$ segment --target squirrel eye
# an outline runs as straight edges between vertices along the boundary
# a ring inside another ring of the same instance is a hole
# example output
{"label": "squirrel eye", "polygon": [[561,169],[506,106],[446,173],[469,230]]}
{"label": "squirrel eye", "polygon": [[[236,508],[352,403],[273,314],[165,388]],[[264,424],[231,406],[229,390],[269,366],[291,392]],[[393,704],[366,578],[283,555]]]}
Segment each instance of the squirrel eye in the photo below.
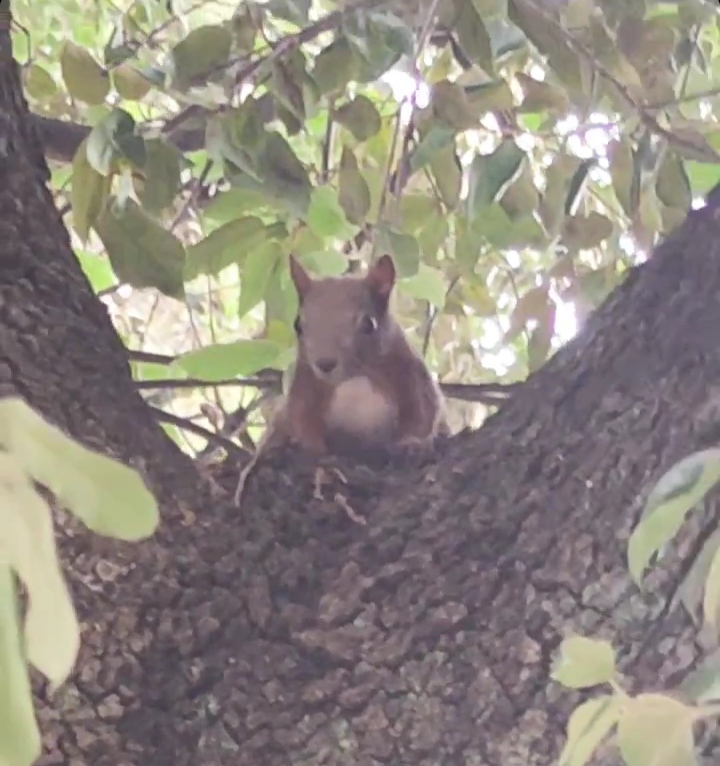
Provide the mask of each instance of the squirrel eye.
{"label": "squirrel eye", "polygon": [[302,334],[302,328],[300,320],[300,319],[299,315],[295,320],[293,325],[295,332],[297,336],[301,336]]}
{"label": "squirrel eye", "polygon": [[377,322],[375,318],[367,314],[362,317],[360,324],[360,331],[364,334],[368,335],[373,333],[377,328]]}

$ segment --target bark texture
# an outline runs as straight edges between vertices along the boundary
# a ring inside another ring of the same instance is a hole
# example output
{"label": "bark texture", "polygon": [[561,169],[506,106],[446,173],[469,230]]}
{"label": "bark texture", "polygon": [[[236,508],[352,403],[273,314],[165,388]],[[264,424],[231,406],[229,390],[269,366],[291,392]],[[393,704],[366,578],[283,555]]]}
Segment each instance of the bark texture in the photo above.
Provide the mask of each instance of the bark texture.
{"label": "bark texture", "polygon": [[[14,65],[5,56],[0,65],[0,395],[19,392],[38,411],[80,440],[139,468],[162,501],[163,523],[153,541],[119,546],[63,524],[62,551],[83,625],[83,643],[76,674],[50,700],[38,683],[38,705],[47,750],[39,763],[81,766],[370,765],[551,764],[558,752],[568,711],[578,698],[549,682],[551,654],[566,631],[605,636],[618,648],[632,688],[659,688],[678,681],[707,649],[676,594],[718,518],[713,504],[695,519],[640,593],[627,577],[626,540],[652,482],[676,459],[717,439],[720,307],[720,225],[715,207],[696,212],[612,295],[575,340],[562,350],[479,432],[454,438],[436,463],[421,469],[340,464],[348,477],[346,497],[363,524],[334,500],[313,498],[312,467],[283,455],[259,469],[240,514],[226,499],[213,498],[191,462],[166,440],[132,386],[123,348],[79,268],[44,183],[45,166],[29,124]],[[232,493],[237,467],[227,466],[226,486]]]}

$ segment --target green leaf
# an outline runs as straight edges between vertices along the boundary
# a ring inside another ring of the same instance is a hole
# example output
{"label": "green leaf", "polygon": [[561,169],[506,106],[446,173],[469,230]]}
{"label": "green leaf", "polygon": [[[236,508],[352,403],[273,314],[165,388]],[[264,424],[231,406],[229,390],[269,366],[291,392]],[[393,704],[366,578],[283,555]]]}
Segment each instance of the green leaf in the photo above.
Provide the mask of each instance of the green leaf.
{"label": "green leaf", "polygon": [[65,40],[60,56],[60,61],[62,76],[70,94],[74,98],[91,105],[98,105],[103,103],[110,90],[110,79],[107,72],[101,67],[88,51],[69,40]]}
{"label": "green leaf", "polygon": [[180,166],[181,154],[176,148],[161,138],[145,139],[146,160],[143,169],[143,180],[135,184],[140,201],[147,210],[152,213],[158,213],[170,206],[173,202],[179,189],[181,172]]}
{"label": "green leaf", "polygon": [[283,256],[283,251],[277,242],[270,241],[250,252],[245,259],[241,274],[241,290],[237,312],[238,318],[242,318],[253,308],[264,299],[272,275]]}
{"label": "green leaf", "polygon": [[171,68],[175,85],[178,89],[183,90],[190,86],[193,81],[201,79],[226,64],[230,54],[232,42],[232,34],[227,27],[219,25],[205,25],[192,30],[187,37],[175,46],[170,53],[171,59]]}
{"label": "green leaf", "polygon": [[682,161],[673,151],[667,151],[658,171],[656,186],[657,197],[666,205],[686,212],[690,209],[692,202],[692,193],[689,180]]}
{"label": "green leaf", "polygon": [[74,227],[82,242],[87,242],[90,228],[94,226],[99,216],[104,210],[109,198],[112,181],[111,177],[102,175],[92,167],[87,157],[87,141],[85,140],[79,147],[73,159],[71,201]]}
{"label": "green leaf", "polygon": [[510,110],[515,108],[512,92],[507,82],[503,79],[471,85],[465,87],[465,93],[470,106],[477,111],[478,117],[489,112]]}
{"label": "green leaf", "polygon": [[339,37],[320,52],[316,58],[314,68],[311,74],[322,94],[339,91],[345,88],[348,83],[357,78],[359,71],[359,65],[356,55],[345,37]]}
{"label": "green leaf", "polygon": [[608,145],[608,158],[610,162],[610,172],[616,196],[625,213],[630,216],[634,215],[639,203],[639,181],[640,169],[635,159],[630,141],[624,136],[617,140],[611,141]]}
{"label": "green leaf", "polygon": [[272,14],[277,17],[288,21],[301,27],[308,22],[310,8],[312,4],[312,0],[268,0],[264,7]]}
{"label": "green leaf", "polygon": [[557,153],[546,173],[546,185],[539,208],[539,213],[545,229],[553,236],[557,235],[561,229],[571,197],[569,190],[573,180],[578,178],[579,171],[582,166],[582,162],[579,158],[563,153]]}
{"label": "green leaf", "polygon": [[447,80],[443,80],[434,84],[432,88],[430,105],[439,125],[446,125],[459,132],[478,126],[479,120],[477,113],[470,105],[463,87]]}
{"label": "green leaf", "polygon": [[185,251],[181,242],[172,234],[147,215],[133,200],[128,199],[124,205],[110,204],[95,224],[95,228],[105,247],[118,280],[139,288],[154,287],[170,297],[181,298],[184,294],[183,274],[185,263]]}
{"label": "green leaf", "polygon": [[415,149],[410,156],[410,168],[413,173],[421,169],[430,163],[439,153],[448,148],[454,148],[456,131],[452,128],[439,126],[432,126],[427,133],[423,136]]}
{"label": "green leaf", "polygon": [[464,0],[454,0],[457,13],[455,28],[459,44],[469,61],[479,64],[488,74],[494,73],[494,65],[492,45],[490,37],[481,17],[471,2]]}
{"label": "green leaf", "polygon": [[341,29],[353,50],[357,54],[359,66],[357,78],[359,82],[367,83],[377,79],[397,63],[403,55],[413,55],[414,37],[412,30],[400,18],[388,11],[368,12],[361,8],[344,13]]}
{"label": "green leaf", "polygon": [[710,165],[706,163],[700,163],[693,161],[687,161],[685,165],[690,181],[691,187],[694,193],[703,195],[710,191],[716,184],[720,183],[720,165]]}
{"label": "green leaf", "polygon": [[311,251],[303,254],[299,260],[311,273],[320,277],[337,277],[346,273],[348,268],[348,259],[341,251],[335,250],[324,250],[320,251]]}
{"label": "green leaf", "polygon": [[245,216],[231,221],[215,230],[202,240],[188,248],[183,279],[189,281],[201,275],[215,276],[230,265],[243,262],[247,253],[256,248],[268,238],[268,231],[260,218],[253,216]]}
{"label": "green leaf", "polygon": [[336,237],[341,237],[343,233],[347,232],[349,224],[339,200],[337,192],[330,185],[323,185],[313,190],[307,215],[307,223],[311,230],[321,238]]}
{"label": "green leaf", "polygon": [[528,164],[524,163],[520,172],[516,175],[515,179],[505,190],[500,199],[500,205],[513,222],[533,214],[539,205],[539,192],[535,186],[532,171]]}
{"label": "green leaf", "polygon": [[424,300],[441,310],[445,304],[447,288],[444,277],[441,271],[421,263],[415,275],[399,282],[398,288],[401,292],[418,300]]}
{"label": "green leaf", "polygon": [[348,221],[353,224],[359,226],[363,225],[370,209],[371,201],[370,191],[367,183],[359,170],[356,158],[352,151],[347,147],[343,147],[340,164],[338,184],[338,201],[346,216]]}
{"label": "green leaf", "polygon": [[586,688],[609,682],[615,675],[615,654],[613,648],[608,642],[579,636],[574,636],[564,640],[560,646],[558,659],[551,674],[552,678],[567,687],[574,689]]}
{"label": "green leaf", "polygon": [[304,68],[299,72],[281,59],[273,63],[272,70],[271,91],[281,105],[285,107],[301,124],[307,118],[303,82],[305,78]]}
{"label": "green leaf", "polygon": [[153,84],[136,68],[128,63],[123,63],[112,70],[112,78],[114,86],[120,96],[124,99],[134,101],[139,101],[148,93]]}
{"label": "green leaf", "polygon": [[430,161],[430,169],[437,186],[440,197],[444,205],[452,211],[457,205],[460,197],[462,182],[462,167],[453,144],[438,151]]}
{"label": "green leaf", "polygon": [[381,128],[382,124],[380,115],[374,104],[366,96],[358,95],[352,100],[344,104],[335,110],[333,114],[334,120],[348,129],[358,141],[362,142],[377,134]]}
{"label": "green leaf", "polygon": [[545,301],[542,312],[537,319],[537,324],[531,333],[528,345],[528,370],[531,374],[541,368],[550,354],[552,349],[552,341],[555,331],[556,307],[554,302],[548,298]]}
{"label": "green leaf", "polygon": [[28,475],[54,493],[61,504],[74,514],[88,527],[96,533],[127,541],[139,540],[152,535],[159,521],[157,504],[137,472],[112,459],[85,448],[65,435],[57,428],[47,423],[20,399],[7,398],[0,401],[0,444],[17,462]]}
{"label": "green leaf", "polygon": [[691,160],[713,164],[720,164],[720,155],[713,147],[705,136],[698,130],[692,127],[687,126],[685,127],[675,127],[672,132],[668,132],[666,137],[670,146],[681,156]]}
{"label": "green leaf", "polygon": [[34,99],[44,100],[50,98],[57,92],[57,86],[53,78],[46,69],[37,64],[30,64],[22,69],[23,90]]}
{"label": "green leaf", "polygon": [[420,262],[420,249],[416,238],[409,234],[402,233],[383,225],[376,228],[376,252],[383,252],[391,255],[400,278],[410,278],[418,273]]}
{"label": "green leaf", "polygon": [[524,92],[524,99],[518,110],[520,113],[535,112],[547,110],[556,111],[563,114],[570,108],[570,100],[564,89],[552,83],[537,80],[522,72],[517,72],[516,77]]}
{"label": "green leaf", "polygon": [[264,149],[259,159],[259,173],[262,180],[257,186],[270,198],[279,197],[290,201],[298,209],[304,208],[309,202],[312,190],[312,186],[305,168],[296,155],[285,138],[276,132],[268,132]]}
{"label": "green leaf", "polygon": [[[15,585],[10,568],[4,562],[0,567],[0,676],[4,680],[0,686],[0,763],[9,766],[31,766],[40,756],[42,751],[40,735],[34,712],[32,692],[25,659],[25,649],[20,631],[19,614]],[[10,506],[7,491],[0,482],[0,512]],[[11,510],[18,512],[14,505]]]}
{"label": "green leaf", "polygon": [[471,235],[478,239],[480,245],[485,241],[497,249],[521,249],[527,247],[539,248],[547,245],[547,236],[533,216],[527,216],[516,221],[512,221],[499,203],[494,203],[475,212],[472,218]]}
{"label": "green leaf", "polygon": [[255,340],[242,340],[231,343],[215,344],[180,356],[174,364],[191,377],[210,382],[214,382],[251,375],[274,365],[283,350],[276,342],[260,339]]}
{"label": "green leaf", "polygon": [[510,138],[503,141],[495,151],[487,155],[476,155],[470,167],[469,175],[468,210],[473,214],[482,208],[491,205],[517,177],[521,171],[526,158],[525,154]]}
{"label": "green leaf", "polygon": [[703,499],[707,493],[720,479],[720,449],[709,449],[695,453],[680,461],[664,474],[650,493],[642,519],[631,535],[628,547],[629,570],[635,582],[640,585],[644,571],[653,555],[673,538],[681,526],[687,513]]}
{"label": "green leaf", "polygon": [[574,710],[568,722],[566,743],[560,756],[558,766],[585,766],[595,751],[616,724],[621,714],[622,705],[620,699],[613,695],[603,695],[585,701]]}
{"label": "green leaf", "polygon": [[213,223],[224,224],[250,212],[257,212],[264,209],[273,210],[272,205],[267,203],[263,196],[255,192],[241,189],[229,189],[214,196],[204,210],[204,218]]}
{"label": "green leaf", "polygon": [[114,285],[117,281],[116,277],[107,258],[95,253],[75,250],[75,254],[85,275],[88,279],[94,291],[97,293]]}
{"label": "green leaf", "polygon": [[612,235],[614,229],[612,221],[604,215],[596,211],[592,211],[587,216],[575,215],[567,217],[564,222],[562,240],[564,245],[571,251],[595,248]]}
{"label": "green leaf", "polygon": [[143,138],[135,133],[136,124],[132,116],[123,109],[115,108],[94,126],[87,139],[87,158],[93,168],[103,175],[109,175],[114,162],[124,158],[139,167],[143,167],[146,159],[145,144]]}
{"label": "green leaf", "polygon": [[627,766],[645,766],[649,764],[656,766],[697,766],[692,728],[695,721],[695,711],[681,702],[663,694],[641,694],[625,702],[623,713],[618,722],[617,735],[617,743]]}

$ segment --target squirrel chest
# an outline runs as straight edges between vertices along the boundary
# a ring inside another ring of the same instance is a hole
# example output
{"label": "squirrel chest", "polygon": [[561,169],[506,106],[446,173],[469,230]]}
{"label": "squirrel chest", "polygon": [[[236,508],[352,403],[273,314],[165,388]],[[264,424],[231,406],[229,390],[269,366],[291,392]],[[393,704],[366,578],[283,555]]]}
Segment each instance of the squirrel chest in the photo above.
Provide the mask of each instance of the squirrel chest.
{"label": "squirrel chest", "polygon": [[392,439],[398,424],[398,406],[365,376],[357,376],[338,385],[331,394],[324,418],[329,438],[345,441],[351,439],[366,443],[386,443]]}

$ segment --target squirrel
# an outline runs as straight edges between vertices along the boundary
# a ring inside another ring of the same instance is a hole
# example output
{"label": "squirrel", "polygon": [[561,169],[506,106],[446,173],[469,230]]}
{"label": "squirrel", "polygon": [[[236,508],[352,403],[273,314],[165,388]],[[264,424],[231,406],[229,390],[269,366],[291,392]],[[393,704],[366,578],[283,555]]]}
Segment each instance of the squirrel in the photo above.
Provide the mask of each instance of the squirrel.
{"label": "squirrel", "polygon": [[[449,434],[443,396],[419,354],[412,348],[401,327],[392,316],[389,304],[396,277],[395,267],[389,255],[380,256],[364,277],[350,276],[313,279],[295,257],[290,255],[290,274],[299,298],[299,308],[294,327],[297,338],[297,359],[288,392],[268,427],[251,463],[270,448],[290,443],[317,454],[393,448],[423,451],[434,444],[436,437]],[[243,471],[235,498],[237,504],[251,464]]]}

